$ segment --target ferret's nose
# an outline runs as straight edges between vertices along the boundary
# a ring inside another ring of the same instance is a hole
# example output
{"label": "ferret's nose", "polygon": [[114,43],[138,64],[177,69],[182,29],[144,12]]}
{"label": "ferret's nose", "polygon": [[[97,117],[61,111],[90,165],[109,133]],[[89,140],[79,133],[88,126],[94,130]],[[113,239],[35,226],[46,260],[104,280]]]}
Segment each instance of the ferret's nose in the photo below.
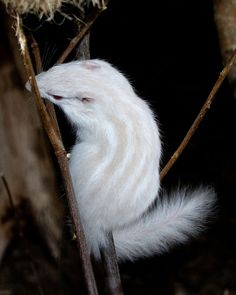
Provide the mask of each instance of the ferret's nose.
{"label": "ferret's nose", "polygon": [[28,80],[25,85],[25,88],[29,91],[31,91],[31,86]]}

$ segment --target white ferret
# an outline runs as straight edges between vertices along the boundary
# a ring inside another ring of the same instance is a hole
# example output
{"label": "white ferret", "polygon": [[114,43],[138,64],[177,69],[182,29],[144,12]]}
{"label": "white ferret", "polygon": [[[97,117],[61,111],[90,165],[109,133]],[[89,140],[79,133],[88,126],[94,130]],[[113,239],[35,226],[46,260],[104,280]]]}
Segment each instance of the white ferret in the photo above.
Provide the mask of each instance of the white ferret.
{"label": "white ferret", "polygon": [[[202,228],[208,217],[212,212],[215,201],[215,193],[211,188],[183,189],[174,191],[170,196],[157,197],[160,189],[159,165],[161,153],[161,145],[158,127],[152,111],[146,102],[138,97],[127,79],[116,69],[107,62],[98,59],[83,61],[76,61],[55,66],[49,70],[36,76],[37,83],[42,97],[49,100],[61,108],[75,127],[77,134],[77,140],[71,151],[70,164],[70,171],[90,252],[99,258],[101,247],[106,247],[106,233],[112,231],[118,259],[132,259],[166,251],[172,245],[185,242],[191,236],[195,236]],[[155,199],[157,199],[156,206],[152,208]],[[31,90],[28,83],[27,88]]]}

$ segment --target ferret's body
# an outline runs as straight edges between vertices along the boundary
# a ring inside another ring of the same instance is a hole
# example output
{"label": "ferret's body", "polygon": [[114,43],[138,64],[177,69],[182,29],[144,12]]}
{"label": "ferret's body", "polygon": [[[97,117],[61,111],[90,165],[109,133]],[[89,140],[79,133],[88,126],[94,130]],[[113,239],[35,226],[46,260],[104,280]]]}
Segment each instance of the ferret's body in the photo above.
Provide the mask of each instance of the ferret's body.
{"label": "ferret's body", "polygon": [[108,63],[100,60],[92,60],[80,62],[73,62],[53,67],[49,71],[36,76],[41,95],[61,107],[75,127],[77,134],[77,142],[72,148],[70,160],[70,169],[74,187],[80,209],[81,216],[87,238],[91,251],[95,256],[99,256],[99,248],[106,245],[106,234],[109,230],[113,232],[116,249],[119,258],[133,258],[165,250],[170,244],[185,241],[187,236],[196,233],[209,213],[214,202],[214,193],[209,189],[199,189],[188,192],[189,198],[186,197],[186,189],[176,193],[172,200],[163,200],[155,210],[143,216],[158,195],[159,187],[159,165],[161,150],[159,131],[152,112],[148,105],[136,95],[127,79]]}

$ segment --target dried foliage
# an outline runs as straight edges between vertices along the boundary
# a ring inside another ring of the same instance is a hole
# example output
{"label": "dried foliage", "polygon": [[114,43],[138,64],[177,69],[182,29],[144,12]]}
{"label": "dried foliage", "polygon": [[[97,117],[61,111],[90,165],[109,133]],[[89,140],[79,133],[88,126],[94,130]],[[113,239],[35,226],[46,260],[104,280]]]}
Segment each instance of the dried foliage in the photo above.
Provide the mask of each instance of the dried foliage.
{"label": "dried foliage", "polygon": [[37,0],[33,1],[29,0],[1,0],[6,6],[9,11],[13,11],[19,14],[32,13],[37,14],[40,18],[46,15],[49,19],[53,18],[55,12],[61,10],[63,5],[68,3],[82,10],[86,6],[90,5],[91,4],[98,7],[99,8],[104,8],[105,6],[104,1],[102,0]]}

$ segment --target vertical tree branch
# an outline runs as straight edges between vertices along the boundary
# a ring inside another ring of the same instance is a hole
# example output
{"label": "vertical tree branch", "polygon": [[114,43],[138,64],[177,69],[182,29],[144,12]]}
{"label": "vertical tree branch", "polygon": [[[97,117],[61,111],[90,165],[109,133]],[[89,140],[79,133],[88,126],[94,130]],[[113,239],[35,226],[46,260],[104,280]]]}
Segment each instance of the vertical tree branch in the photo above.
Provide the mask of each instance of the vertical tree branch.
{"label": "vertical tree branch", "polygon": [[76,58],[79,60],[85,60],[90,59],[90,33],[88,32],[83,38],[80,43],[77,49],[76,54]]}
{"label": "vertical tree branch", "polygon": [[[103,248],[101,251],[101,255],[106,277],[105,278],[107,293],[111,295],[121,295],[123,294],[122,289],[122,287],[117,260],[116,252],[113,239],[113,235],[110,231],[107,236],[107,241],[108,243],[107,248]],[[87,34],[81,41],[78,47],[76,57],[81,60],[85,60],[90,58],[89,41],[89,34]]]}
{"label": "vertical tree branch", "polygon": [[73,222],[74,223],[77,240],[77,245],[80,251],[85,278],[85,280],[89,294],[94,295],[98,294],[94,276],[90,259],[86,244],[85,237],[80,219],[79,212],[75,195],[73,188],[70,174],[68,166],[66,152],[60,139],[52,124],[51,119],[48,114],[45,106],[41,98],[37,85],[33,68],[31,61],[25,36],[22,27],[22,22],[19,16],[17,16],[16,21],[16,32],[19,43],[21,47],[22,54],[26,71],[28,75],[29,79],[36,102],[42,121],[44,127],[51,143],[58,161],[64,183]]}
{"label": "vertical tree branch", "polygon": [[107,236],[107,241],[108,243],[106,248],[101,249],[101,254],[105,271],[105,277],[106,287],[109,295],[122,295],[123,293],[120,275],[118,266],[116,253],[112,232],[109,232]]}

